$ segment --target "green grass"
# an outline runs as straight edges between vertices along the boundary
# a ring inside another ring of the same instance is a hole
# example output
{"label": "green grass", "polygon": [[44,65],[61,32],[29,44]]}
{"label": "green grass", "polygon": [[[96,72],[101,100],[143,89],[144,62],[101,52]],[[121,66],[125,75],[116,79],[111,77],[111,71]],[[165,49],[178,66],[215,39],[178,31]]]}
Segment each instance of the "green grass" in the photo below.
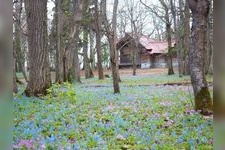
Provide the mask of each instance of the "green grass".
{"label": "green grass", "polygon": [[[179,75],[175,74],[176,75],[169,75],[171,76],[165,75],[155,75],[143,76],[139,75],[135,76],[122,76],[121,79],[122,80],[121,85],[149,85],[156,84],[173,83],[183,83],[190,82],[190,76],[184,76],[180,78]],[[96,77],[93,78],[85,80],[86,79],[82,78],[85,85],[86,84],[91,85],[91,84],[95,85],[110,84],[112,83],[112,78],[105,78],[105,80],[98,80],[98,78]],[[207,82],[212,82],[213,80],[212,76],[210,75],[205,76],[207,77]]]}
{"label": "green grass", "polygon": [[[62,86],[56,85],[49,90],[49,94],[41,100],[34,98],[28,98],[19,94],[15,95],[14,106],[14,123],[13,137],[14,147],[18,147],[24,142],[24,147],[30,146],[34,149],[40,149],[44,147],[47,149],[96,149],[106,149],[113,150],[122,149],[137,150],[145,149],[170,150],[193,149],[204,150],[213,149],[212,143],[213,133],[213,118],[206,119],[194,111],[189,114],[185,113],[193,108],[192,104],[193,98],[191,87],[182,87],[176,86],[172,87],[162,86],[155,86],[150,84],[173,82],[186,82],[189,77],[180,78],[176,75],[167,77],[163,75],[153,76],[147,77],[134,77],[122,78],[121,90],[121,94],[113,94],[113,90],[112,86],[95,87],[89,87],[89,85],[103,84],[111,85],[111,79],[107,79],[103,81],[99,81],[95,78],[86,80],[80,85],[72,85],[66,84]],[[149,85],[151,86],[134,86],[138,84]]]}

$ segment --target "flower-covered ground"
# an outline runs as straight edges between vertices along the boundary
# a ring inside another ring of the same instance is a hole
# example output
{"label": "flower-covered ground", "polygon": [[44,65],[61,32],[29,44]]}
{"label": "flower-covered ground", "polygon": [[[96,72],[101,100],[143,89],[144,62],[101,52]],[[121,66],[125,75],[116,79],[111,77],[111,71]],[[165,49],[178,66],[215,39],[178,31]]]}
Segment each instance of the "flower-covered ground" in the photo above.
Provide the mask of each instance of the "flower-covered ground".
{"label": "flower-covered ground", "polygon": [[[202,150],[213,149],[213,118],[201,116],[193,110],[193,95],[191,85],[162,85],[165,83],[183,83],[190,82],[189,77],[180,78],[176,75],[171,76],[161,75],[151,75],[147,76],[138,76],[134,77],[130,76],[122,77],[121,90],[121,94],[113,94],[112,82],[110,78],[100,82],[97,78],[85,80],[83,84],[75,84],[71,85],[67,83],[61,86],[55,85],[49,90],[49,94],[41,99],[24,97],[21,93],[14,95],[14,114],[13,145],[15,149],[52,149],[83,150],[87,149],[100,150],[120,150],[139,150],[143,149],[160,150],[182,149],[193,150],[197,149]],[[211,76],[207,80],[212,81]]]}

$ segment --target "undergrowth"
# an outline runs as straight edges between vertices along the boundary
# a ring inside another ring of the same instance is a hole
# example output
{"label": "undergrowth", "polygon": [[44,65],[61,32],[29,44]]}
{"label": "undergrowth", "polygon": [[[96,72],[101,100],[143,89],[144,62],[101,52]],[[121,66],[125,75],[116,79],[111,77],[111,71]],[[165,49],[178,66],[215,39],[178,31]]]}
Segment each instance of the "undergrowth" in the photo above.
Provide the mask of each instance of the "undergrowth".
{"label": "undergrowth", "polygon": [[[112,94],[112,87],[90,87],[85,83],[86,86],[63,83],[62,85],[54,84],[48,91],[48,95],[41,98],[37,98],[33,97],[29,98],[20,93],[14,96],[13,145],[15,149],[82,149],[80,150],[88,149],[115,150],[119,149],[128,150],[137,150],[141,149],[162,150],[180,149],[195,150],[195,149],[202,150],[213,149],[213,121],[212,117],[206,118],[194,111],[191,103],[192,95],[188,91],[188,87],[152,86],[131,86],[121,85],[121,94]],[[20,91],[24,90],[21,87]]]}

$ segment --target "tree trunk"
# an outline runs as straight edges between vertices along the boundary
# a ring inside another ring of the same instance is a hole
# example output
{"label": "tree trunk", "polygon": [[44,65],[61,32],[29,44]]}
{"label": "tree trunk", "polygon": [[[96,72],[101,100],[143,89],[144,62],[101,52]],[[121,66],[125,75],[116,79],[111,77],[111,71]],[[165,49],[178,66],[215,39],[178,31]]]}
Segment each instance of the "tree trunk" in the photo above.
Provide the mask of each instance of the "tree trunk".
{"label": "tree trunk", "polygon": [[213,26],[212,28],[212,23],[211,18],[213,18],[213,14],[212,5],[211,1],[213,0],[209,0],[210,3],[209,14],[206,21],[207,23],[206,33],[207,33],[206,39],[207,43],[205,46],[205,48],[207,51],[205,54],[205,74],[209,74],[210,73],[210,69],[212,54],[212,35],[213,29],[212,31]]}
{"label": "tree trunk", "polygon": [[117,33],[116,35],[117,18],[117,14],[118,0],[114,0],[114,5],[113,12],[112,27],[110,28],[109,22],[108,22],[106,14],[106,1],[101,1],[102,4],[103,20],[107,35],[108,41],[109,41],[110,51],[110,59],[112,71],[113,81],[114,93],[120,93],[119,83],[120,79],[119,75],[118,60],[118,52],[116,48],[116,39]]}
{"label": "tree trunk", "polygon": [[133,76],[136,76],[137,64],[137,49],[139,48],[136,47],[136,43],[134,47],[132,47],[132,62],[133,68],[132,66],[133,70]]}
{"label": "tree trunk", "polygon": [[183,61],[184,61],[183,64],[184,65],[183,68],[183,73],[184,75],[188,75],[190,74],[189,67],[188,56],[189,52],[190,40],[190,14],[189,7],[187,2],[186,0],[185,7],[185,15],[184,30],[184,47],[183,58],[184,56]]}
{"label": "tree trunk", "polygon": [[21,33],[20,28],[16,23],[15,28],[15,45],[14,45],[16,49],[16,56],[15,54],[17,65],[18,63],[18,70],[22,72],[23,75],[26,82],[28,82],[27,76],[25,70],[24,61],[25,63],[24,53],[22,52],[21,43]]}
{"label": "tree trunk", "polygon": [[75,70],[74,63],[73,63],[75,58],[74,57],[74,52],[76,48],[76,43],[74,39],[75,38],[71,38],[67,46],[66,45],[65,54],[63,58],[63,62],[64,66],[63,65],[64,78],[64,82],[68,82],[67,81],[71,83],[72,83],[73,79],[74,81],[75,75]]}
{"label": "tree trunk", "polygon": [[29,81],[26,88],[25,93],[28,96],[39,96],[47,94],[46,88],[47,89],[51,85],[50,74],[48,52],[48,45],[47,40],[48,42],[47,25],[47,0],[35,0],[37,1],[29,0],[25,0],[25,3],[27,18],[28,40],[30,68]]}
{"label": "tree trunk", "polygon": [[168,49],[168,75],[172,75],[174,74],[173,65],[172,50],[172,35],[171,26],[169,14],[169,10],[164,0],[159,0],[162,6],[163,6],[165,10],[165,14],[166,30],[167,35]]}
{"label": "tree trunk", "polygon": [[173,65],[172,50],[172,46],[171,31],[171,25],[169,22],[166,26],[167,35],[168,49],[168,75],[173,75],[174,74]]}
{"label": "tree trunk", "polygon": [[24,63],[25,63],[25,55],[23,51],[22,52],[21,43],[21,21],[22,5],[22,1],[18,1],[16,5],[15,3],[16,15],[15,13],[16,21],[14,24],[15,26],[15,42],[14,46],[16,51],[15,54],[16,60],[16,64],[18,64],[18,71],[21,71],[23,75],[26,82],[28,82],[27,75],[26,75]]}
{"label": "tree trunk", "polygon": [[55,81],[56,83],[60,83],[60,85],[63,81],[64,77],[64,69],[63,71],[64,65],[63,60],[64,50],[61,46],[61,27],[62,29],[61,23],[62,25],[61,21],[62,15],[61,4],[61,0],[56,0],[55,3],[55,10],[56,8],[55,13],[56,13],[55,17],[56,33],[57,40],[56,41],[56,77]]}
{"label": "tree trunk", "polygon": [[118,60],[118,55],[115,42],[114,37],[109,37],[110,53],[110,58],[112,73],[113,79],[114,93],[120,93],[119,83],[120,81],[119,73]]}
{"label": "tree trunk", "polygon": [[93,76],[90,66],[90,62],[88,56],[88,36],[89,38],[88,33],[88,27],[84,26],[83,29],[83,47],[84,59],[83,64],[84,62],[85,77],[86,79],[90,78],[94,77]]}
{"label": "tree trunk", "polygon": [[[183,75],[183,71],[182,56],[182,39],[179,39],[179,34],[180,34],[177,29],[178,29],[177,24],[176,6],[174,1],[172,0],[170,0],[171,12],[172,12],[174,27],[175,37],[174,35],[175,39],[176,44],[177,42],[176,47],[177,53],[178,65],[178,69],[179,77],[182,77]],[[179,12],[181,13],[180,16],[182,16],[182,11]]]}
{"label": "tree trunk", "polygon": [[[16,79],[16,70],[15,66],[16,68],[16,63],[15,50],[15,46],[13,45],[14,46],[13,49],[13,92],[16,93],[18,92],[17,84]],[[13,43],[15,43],[14,40]]]}
{"label": "tree trunk", "polygon": [[102,64],[102,57],[101,42],[101,16],[99,12],[98,5],[98,1],[95,1],[95,18],[96,16],[95,22],[96,38],[96,42],[97,56],[97,60],[98,72],[99,80],[103,80],[104,78],[104,76]]}
{"label": "tree trunk", "polygon": [[214,1],[210,0],[211,4],[210,10],[209,21],[209,41],[210,45],[209,43],[210,49],[210,58],[209,58],[210,60],[209,65],[209,69],[208,73],[212,75],[213,73],[213,2]]}
{"label": "tree trunk", "polygon": [[206,43],[206,38],[207,34],[206,32],[207,24],[206,20],[207,20],[209,10],[209,6],[210,4],[208,0],[194,1],[196,0],[188,0],[189,7],[191,10],[193,19],[191,33],[190,45],[189,58],[189,63],[191,78],[191,80],[194,92],[195,100],[195,109],[201,111],[201,113],[206,115],[212,113],[212,100],[209,92],[207,83],[204,70],[204,53],[206,53],[205,45]]}
{"label": "tree trunk", "polygon": [[[74,78],[76,82],[81,83],[80,70],[80,66],[78,54],[78,47],[79,46],[75,47],[74,54],[74,58],[75,72],[75,78]],[[75,38],[76,43],[78,40],[78,36],[76,40]],[[78,35],[80,34],[78,33],[77,33]],[[79,32],[78,30],[77,32]]]}
{"label": "tree trunk", "polygon": [[137,75],[136,74],[137,66],[137,57],[138,49],[139,37],[137,29],[135,22],[134,20],[133,22],[133,13],[131,16],[132,20],[131,22],[131,26],[133,33],[132,32],[133,36],[131,37],[134,37],[134,44],[132,44],[133,48],[132,46],[132,55],[133,71],[133,76]]}
{"label": "tree trunk", "polygon": [[90,55],[89,58],[90,56],[91,69],[95,69],[95,60],[94,45],[94,41],[95,33],[91,30],[90,29],[89,35],[90,35],[89,39],[90,43]]}
{"label": "tree trunk", "polygon": [[212,75],[213,73],[213,50],[212,53],[210,60],[211,58],[209,69],[209,74]]}
{"label": "tree trunk", "polygon": [[78,1],[73,1],[74,8],[73,17],[73,22],[72,26],[73,30],[71,31],[73,31],[71,37],[73,39],[73,43],[75,43],[74,50],[73,54],[74,54],[73,64],[75,68],[74,73],[74,78],[75,82],[81,83],[80,69],[80,65],[78,53],[79,47],[78,43],[79,43],[80,26],[80,25],[78,21],[82,18],[82,8],[83,8],[82,4],[83,4],[81,0],[76,0]]}
{"label": "tree trunk", "polygon": [[72,32],[70,41],[69,43],[70,47],[69,49],[70,53],[68,53],[67,57],[71,59],[66,61],[68,62],[66,63],[70,63],[70,72],[68,75],[69,77],[69,74],[73,75],[72,76],[72,79],[70,80],[74,80],[76,82],[81,83],[80,70],[80,64],[78,55],[79,49],[80,48],[78,44],[79,40],[80,29],[80,25],[75,23],[72,27],[73,28],[73,32]]}

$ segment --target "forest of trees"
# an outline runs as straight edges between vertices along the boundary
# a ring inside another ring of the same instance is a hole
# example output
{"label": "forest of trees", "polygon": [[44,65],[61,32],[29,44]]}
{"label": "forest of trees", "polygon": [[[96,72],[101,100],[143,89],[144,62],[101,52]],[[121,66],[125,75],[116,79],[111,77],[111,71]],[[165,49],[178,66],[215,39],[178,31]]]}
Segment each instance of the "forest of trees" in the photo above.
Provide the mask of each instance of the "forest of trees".
{"label": "forest of trees", "polygon": [[[174,70],[172,62],[172,53],[176,53],[178,60],[178,71],[180,77],[190,75],[195,98],[195,108],[204,114],[208,114],[212,112],[212,99],[210,95],[206,78],[206,74],[213,74],[212,26],[212,15],[213,9],[211,0],[204,0],[200,1],[192,0],[160,0],[152,4],[146,1],[124,0],[123,7],[119,7],[121,2],[117,0],[103,0],[99,1],[91,0],[54,0],[50,1],[46,0],[13,0],[13,23],[14,27],[13,34],[13,58],[14,62],[13,77],[13,92],[17,92],[17,84],[21,83],[15,72],[22,72],[24,78],[27,83],[24,93],[28,96],[39,96],[46,95],[46,91],[53,83],[74,82],[82,83],[81,78],[80,70],[84,70],[86,79],[94,77],[93,71],[97,69],[99,81],[105,79],[104,70],[110,68],[112,73],[114,93],[120,93],[120,87],[119,85],[121,81],[118,64],[119,53],[116,44],[117,40],[127,33],[131,33],[137,47],[139,37],[147,33],[148,36],[158,40],[166,40],[168,43],[168,75],[174,74]],[[133,63],[133,75],[137,75],[136,54],[136,50],[134,50],[132,59]],[[52,19],[49,19],[48,4],[54,5],[52,12]],[[172,40],[176,40],[176,46],[172,48]],[[151,21],[152,27],[148,27]],[[54,75],[50,74],[54,71]]]}
{"label": "forest of trees", "polygon": [[[215,112],[224,112],[221,102],[217,101],[222,98],[217,96],[213,90],[223,91],[223,86],[214,81],[213,77],[216,73],[213,69],[214,45],[213,41],[214,9],[213,0],[13,0],[13,65],[13,128],[4,123],[13,133],[13,149],[102,149],[107,150],[150,149],[154,150],[159,149],[213,149],[214,139],[214,124],[213,119]],[[216,132],[224,134],[224,127]],[[216,105],[219,109],[212,109]],[[217,100],[215,105],[213,99]],[[11,121],[9,116],[3,122],[7,119]]]}

